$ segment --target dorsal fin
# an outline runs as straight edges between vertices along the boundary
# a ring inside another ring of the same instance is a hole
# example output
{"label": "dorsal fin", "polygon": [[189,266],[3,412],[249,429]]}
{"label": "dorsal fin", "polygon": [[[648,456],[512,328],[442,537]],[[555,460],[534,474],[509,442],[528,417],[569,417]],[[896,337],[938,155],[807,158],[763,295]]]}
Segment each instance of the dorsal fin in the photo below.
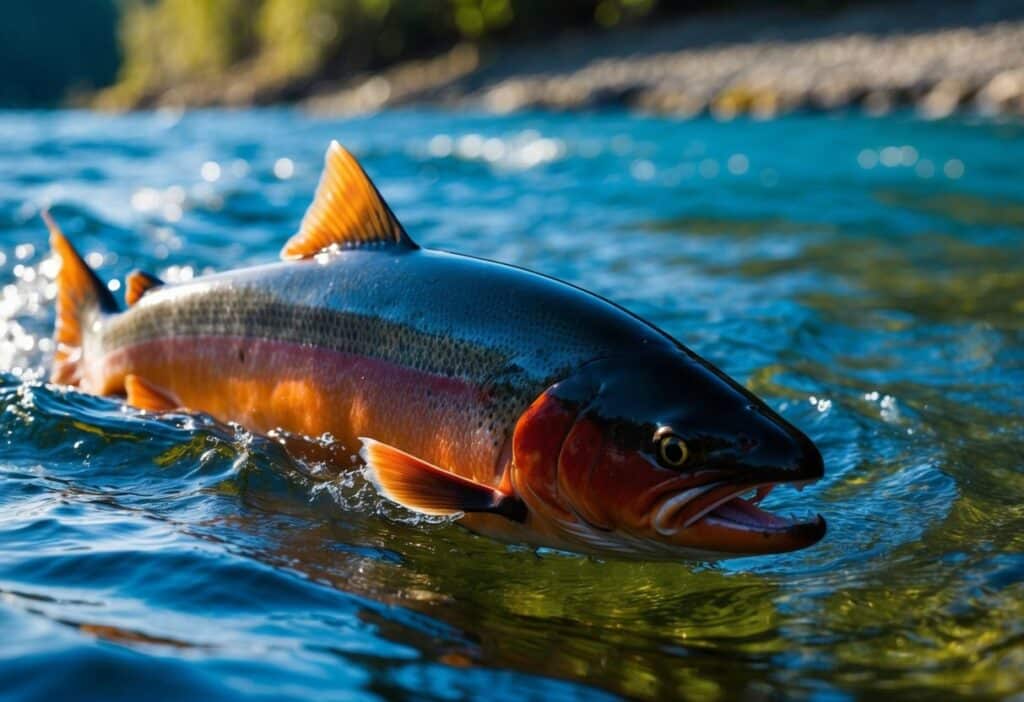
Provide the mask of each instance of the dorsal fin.
{"label": "dorsal fin", "polygon": [[148,290],[165,284],[162,280],[155,276],[140,270],[134,270],[126,277],[125,288],[125,301],[128,306],[133,306]]}
{"label": "dorsal fin", "polygon": [[282,259],[295,259],[311,257],[331,246],[346,247],[387,244],[411,248],[418,248],[405,232],[370,179],[354,157],[336,141],[332,141],[325,156],[325,166],[313,201],[303,219],[299,230],[285,245],[281,253]]}

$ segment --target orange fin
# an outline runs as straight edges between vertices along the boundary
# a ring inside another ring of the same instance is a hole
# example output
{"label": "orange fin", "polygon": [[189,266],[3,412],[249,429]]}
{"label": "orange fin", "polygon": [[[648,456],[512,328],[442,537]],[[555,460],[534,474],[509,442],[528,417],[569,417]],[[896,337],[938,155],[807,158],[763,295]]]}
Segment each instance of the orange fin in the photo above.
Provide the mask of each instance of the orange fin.
{"label": "orange fin", "polygon": [[414,249],[418,247],[408,236],[365,172],[353,156],[336,141],[332,141],[325,156],[325,166],[315,196],[302,221],[299,232],[289,239],[280,253],[283,259],[309,258],[332,246],[341,248],[374,245],[396,245]]}
{"label": "orange fin", "polygon": [[125,390],[128,404],[139,409],[156,412],[172,411],[181,408],[181,403],[169,393],[137,375],[127,374],[124,379]]}
{"label": "orange fin", "polygon": [[56,343],[53,370],[51,376],[53,382],[77,385],[81,378],[81,358],[84,330],[88,328],[98,313],[112,313],[118,311],[117,303],[106,286],[89,267],[67,239],[49,213],[44,210],[41,215],[49,230],[51,248],[60,260],[60,267],[57,277],[57,309],[54,339]]}
{"label": "orange fin", "polygon": [[130,306],[134,305],[148,290],[163,285],[163,281],[155,276],[140,270],[134,270],[126,277],[125,286],[126,286],[125,295],[126,304]]}
{"label": "orange fin", "polygon": [[524,521],[526,514],[525,504],[519,499],[491,487],[447,471],[391,446],[366,437],[359,437],[363,444],[360,454],[366,463],[368,477],[385,497],[413,511],[436,516],[451,516],[467,512],[484,512],[500,514],[516,521]]}

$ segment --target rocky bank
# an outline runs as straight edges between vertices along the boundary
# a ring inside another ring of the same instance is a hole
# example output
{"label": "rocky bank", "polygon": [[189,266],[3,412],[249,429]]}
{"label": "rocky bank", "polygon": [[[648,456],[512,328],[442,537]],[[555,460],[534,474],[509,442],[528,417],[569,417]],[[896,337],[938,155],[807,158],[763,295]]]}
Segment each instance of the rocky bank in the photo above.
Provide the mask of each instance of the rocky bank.
{"label": "rocky bank", "polygon": [[463,45],[438,58],[401,64],[386,71],[335,83],[314,85],[302,104],[316,112],[333,114],[371,111],[392,106],[423,103],[479,108],[501,112],[525,109],[573,110],[620,106],[661,114],[688,116],[710,113],[722,119],[744,114],[765,118],[796,110],[832,110],[857,107],[876,113],[909,106],[929,117],[941,117],[962,109],[994,115],[1024,115],[1024,3],[991,1],[975,2],[911,2],[853,6],[827,14],[801,12],[791,8],[694,15],[609,33],[590,32],[534,44],[483,49]]}

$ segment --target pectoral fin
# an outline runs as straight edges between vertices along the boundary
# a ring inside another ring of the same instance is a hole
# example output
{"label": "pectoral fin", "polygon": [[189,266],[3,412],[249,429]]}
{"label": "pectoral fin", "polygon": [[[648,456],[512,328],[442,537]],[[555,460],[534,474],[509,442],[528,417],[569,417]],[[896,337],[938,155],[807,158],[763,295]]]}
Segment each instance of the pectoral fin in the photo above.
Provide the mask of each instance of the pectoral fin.
{"label": "pectoral fin", "polygon": [[181,403],[168,392],[147,381],[139,376],[132,374],[126,374],[124,382],[128,404],[139,409],[156,412],[172,411],[181,408]]}
{"label": "pectoral fin", "polygon": [[525,504],[519,499],[494,488],[454,474],[389,445],[361,436],[363,447],[360,453],[366,464],[368,477],[385,497],[413,511],[431,515],[449,516],[470,512],[482,512],[499,514],[515,521],[524,521],[526,514]]}

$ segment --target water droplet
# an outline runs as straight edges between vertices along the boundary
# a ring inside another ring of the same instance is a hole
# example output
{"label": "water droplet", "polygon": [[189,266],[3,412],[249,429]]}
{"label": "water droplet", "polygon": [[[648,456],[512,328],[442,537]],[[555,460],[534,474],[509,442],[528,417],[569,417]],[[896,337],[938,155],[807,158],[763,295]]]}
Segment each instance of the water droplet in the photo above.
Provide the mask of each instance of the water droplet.
{"label": "water droplet", "polygon": [[959,179],[965,174],[965,165],[960,159],[951,159],[946,162],[943,169],[944,174],[951,179]]}
{"label": "water droplet", "polygon": [[276,160],[273,167],[273,172],[276,177],[282,180],[286,180],[292,177],[295,169],[294,162],[289,158],[282,157]]}
{"label": "water droplet", "polygon": [[185,188],[179,185],[174,185],[167,188],[164,194],[165,201],[175,204],[180,205],[184,203],[186,199],[186,193]]}
{"label": "water droplet", "polygon": [[160,205],[160,195],[155,189],[146,187],[134,192],[131,198],[131,204],[134,209],[141,212],[147,212],[155,210]]}
{"label": "water droplet", "polygon": [[719,172],[719,165],[716,160],[709,158],[701,161],[698,167],[698,171],[702,177],[710,179],[716,177]]}
{"label": "water droplet", "polygon": [[501,159],[505,154],[506,149],[503,140],[496,138],[490,138],[485,141],[482,152],[485,159],[491,162],[495,162]]}
{"label": "water droplet", "polygon": [[483,137],[478,134],[468,134],[459,138],[457,149],[460,156],[467,159],[475,159],[481,157],[484,141]]}
{"label": "water droplet", "polygon": [[208,161],[203,163],[200,170],[201,177],[208,182],[215,182],[221,177],[221,166],[216,162],[212,161]]}
{"label": "water droplet", "polygon": [[161,213],[164,219],[169,222],[176,222],[180,221],[183,215],[182,207],[178,204],[173,202],[169,202],[164,204],[161,210]]}
{"label": "water droplet", "polygon": [[632,176],[636,179],[642,181],[647,181],[653,179],[656,172],[654,164],[647,160],[639,160],[632,163],[630,169]]}
{"label": "water droplet", "polygon": [[749,160],[747,156],[743,154],[733,154],[728,160],[727,165],[729,172],[735,175],[741,175],[746,173],[749,168]]}
{"label": "water droplet", "polygon": [[902,157],[901,151],[899,147],[891,146],[886,146],[880,153],[880,161],[884,167],[894,167],[900,164]]}
{"label": "water droplet", "polygon": [[444,158],[451,155],[453,147],[453,140],[448,135],[440,134],[431,138],[428,144],[428,152],[433,156],[439,158]]}

